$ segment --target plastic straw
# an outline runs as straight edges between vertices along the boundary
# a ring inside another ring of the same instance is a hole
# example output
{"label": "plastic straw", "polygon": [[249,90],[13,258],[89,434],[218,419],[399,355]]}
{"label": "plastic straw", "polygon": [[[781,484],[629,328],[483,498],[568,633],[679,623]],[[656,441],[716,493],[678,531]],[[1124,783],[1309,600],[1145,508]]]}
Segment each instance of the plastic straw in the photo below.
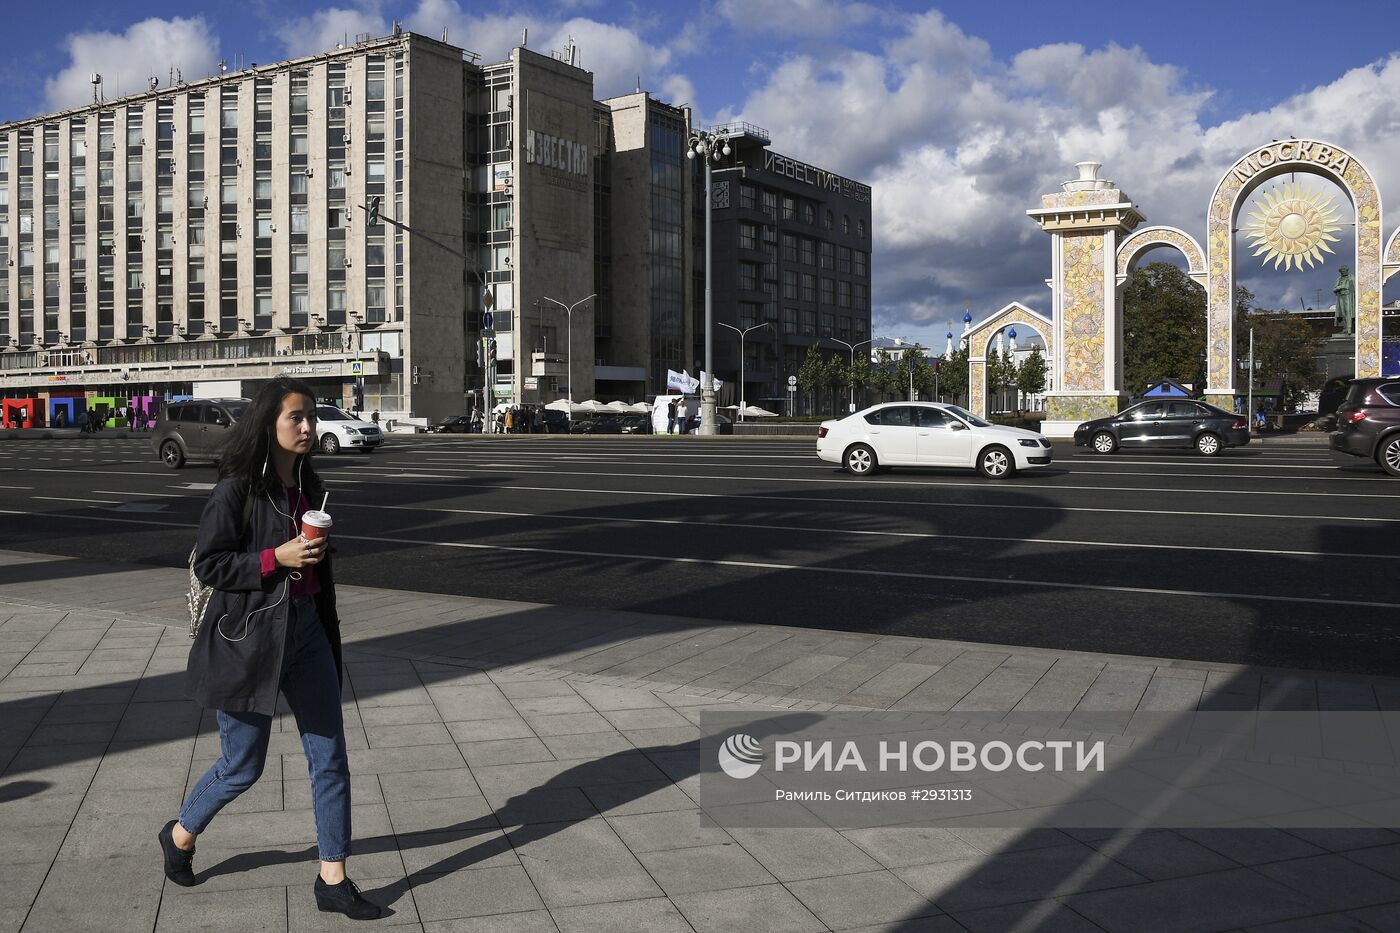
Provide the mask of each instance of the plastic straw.
{"label": "plastic straw", "polygon": [[323,500],[320,507],[320,511],[324,512],[327,502],[329,493],[328,490],[323,494]]}

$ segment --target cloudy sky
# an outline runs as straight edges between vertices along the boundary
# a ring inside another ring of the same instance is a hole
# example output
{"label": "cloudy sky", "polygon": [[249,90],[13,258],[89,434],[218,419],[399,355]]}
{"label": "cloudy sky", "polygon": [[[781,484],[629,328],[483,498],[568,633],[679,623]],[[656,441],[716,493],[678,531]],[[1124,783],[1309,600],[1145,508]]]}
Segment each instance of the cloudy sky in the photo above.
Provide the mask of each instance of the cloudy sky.
{"label": "cloudy sky", "polygon": [[[1032,0],[931,3],[822,0],[675,0],[662,4],[601,0],[466,3],[461,0],[344,0],[338,6],[285,0],[251,0],[239,6],[203,0],[174,3],[72,0],[60,18],[45,4],[10,5],[0,47],[0,122],[90,101],[89,72],[104,74],[108,96],[142,88],[148,75],[198,77],[213,73],[219,60],[265,63],[329,49],[345,36],[388,34],[394,21],[499,60],[528,28],[532,48],[557,49],[574,36],[600,97],[644,87],[672,103],[691,103],[706,123],[740,119],[766,127],[780,152],[869,183],[874,187],[875,332],[936,341],[969,301],[976,317],[1015,299],[1048,309],[1049,240],[1023,214],[1086,159],[1098,160],[1153,223],[1174,224],[1202,240],[1209,193],[1235,159],[1261,143],[1291,135],[1334,141],[1360,158],[1377,178],[1383,197],[1400,206],[1400,3],[1352,0],[1079,4]],[[1270,306],[1328,305],[1337,264],[1351,264],[1351,206],[1342,197],[1343,257],[1312,273],[1263,271],[1252,259],[1241,260],[1236,274]],[[1384,220],[1387,238],[1400,215],[1393,207]],[[1399,276],[1384,297],[1400,298]]]}

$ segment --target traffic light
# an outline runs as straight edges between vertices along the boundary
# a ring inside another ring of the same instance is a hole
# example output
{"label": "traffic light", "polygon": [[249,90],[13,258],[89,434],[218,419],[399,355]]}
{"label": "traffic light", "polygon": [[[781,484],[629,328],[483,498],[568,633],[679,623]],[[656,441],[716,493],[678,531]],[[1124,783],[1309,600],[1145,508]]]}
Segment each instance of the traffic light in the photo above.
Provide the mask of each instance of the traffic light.
{"label": "traffic light", "polygon": [[497,353],[497,342],[495,338],[485,338],[486,353],[485,360],[487,368],[495,365]]}
{"label": "traffic light", "polygon": [[379,216],[381,200],[380,196],[374,196],[370,198],[368,209],[368,226],[375,226],[379,224],[380,220]]}

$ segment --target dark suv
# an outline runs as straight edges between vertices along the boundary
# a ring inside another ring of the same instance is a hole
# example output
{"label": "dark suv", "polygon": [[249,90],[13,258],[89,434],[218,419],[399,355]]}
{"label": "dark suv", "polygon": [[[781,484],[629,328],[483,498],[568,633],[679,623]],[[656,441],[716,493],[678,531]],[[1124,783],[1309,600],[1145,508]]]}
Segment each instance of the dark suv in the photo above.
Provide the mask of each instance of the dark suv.
{"label": "dark suv", "polygon": [[220,448],[233,424],[244,412],[251,403],[246,399],[195,399],[169,403],[161,413],[152,436],[152,446],[167,467],[178,470],[188,460],[216,460]]}
{"label": "dark suv", "polygon": [[1354,379],[1336,413],[1336,429],[1330,435],[1330,446],[1332,450],[1374,460],[1391,476],[1400,476],[1400,377]]}

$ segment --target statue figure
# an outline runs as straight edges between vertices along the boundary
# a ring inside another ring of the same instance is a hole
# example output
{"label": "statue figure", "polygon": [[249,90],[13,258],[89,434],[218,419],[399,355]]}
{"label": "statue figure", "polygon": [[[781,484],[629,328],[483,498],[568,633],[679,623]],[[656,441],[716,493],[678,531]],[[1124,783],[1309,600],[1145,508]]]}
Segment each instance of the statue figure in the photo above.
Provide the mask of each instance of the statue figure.
{"label": "statue figure", "polygon": [[1333,290],[1336,297],[1334,322],[1338,328],[1338,333],[1353,334],[1355,329],[1355,282],[1348,267],[1339,267],[1339,276],[1334,286]]}

